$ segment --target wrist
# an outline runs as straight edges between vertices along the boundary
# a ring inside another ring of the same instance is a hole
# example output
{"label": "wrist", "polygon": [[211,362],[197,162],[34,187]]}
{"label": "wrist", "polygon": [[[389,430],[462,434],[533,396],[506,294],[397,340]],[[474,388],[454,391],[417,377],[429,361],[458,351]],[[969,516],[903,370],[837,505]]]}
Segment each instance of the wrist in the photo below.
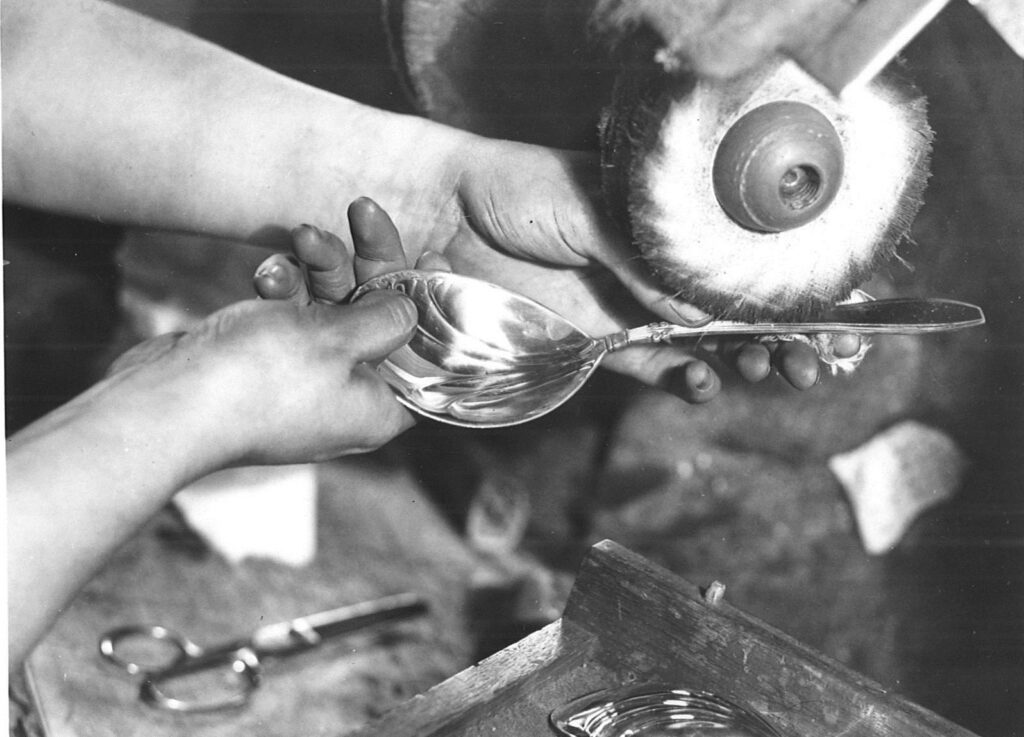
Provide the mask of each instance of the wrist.
{"label": "wrist", "polygon": [[307,221],[348,238],[347,205],[357,198],[368,195],[389,213],[402,235],[406,251],[413,259],[420,251],[451,236],[462,223],[456,197],[464,163],[480,137],[420,117],[387,112],[337,97],[327,97],[321,114],[307,115],[306,133],[296,143],[291,154],[290,170],[295,180],[284,192],[287,202],[282,222],[291,225]]}
{"label": "wrist", "polygon": [[223,421],[230,416],[223,408],[227,398],[223,388],[203,366],[159,360],[127,369],[105,379],[54,413],[52,427],[90,452],[81,454],[83,461],[106,459],[108,473],[122,473],[127,479],[140,473],[146,476],[135,481],[136,488],[152,486],[169,494],[203,476],[231,464],[242,452],[220,440],[227,433]]}

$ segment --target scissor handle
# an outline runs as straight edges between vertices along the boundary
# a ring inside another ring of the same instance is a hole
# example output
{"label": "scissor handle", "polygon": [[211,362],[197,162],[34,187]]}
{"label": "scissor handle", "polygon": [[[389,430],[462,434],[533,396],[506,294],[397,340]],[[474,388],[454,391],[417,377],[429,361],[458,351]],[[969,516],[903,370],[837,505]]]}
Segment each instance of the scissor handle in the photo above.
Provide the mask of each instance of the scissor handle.
{"label": "scissor handle", "polygon": [[[158,625],[131,625],[112,629],[105,633],[99,641],[99,650],[102,657],[132,675],[143,673],[148,674],[172,668],[183,661],[200,657],[204,652],[202,648],[183,635],[171,629]],[[165,658],[155,662],[141,662],[121,656],[119,650],[123,651],[124,646],[131,641],[167,642],[175,651],[169,659]]]}
{"label": "scissor handle", "polygon": [[[261,665],[257,654],[251,647],[243,645],[234,650],[222,650],[206,653],[196,658],[187,658],[164,670],[148,674],[140,687],[140,698],[145,703],[159,709],[191,713],[220,711],[240,707],[246,704],[252,692],[260,685],[262,677]],[[223,668],[228,667],[236,688],[228,691],[218,690],[217,695],[206,700],[177,698],[164,689],[176,680],[184,680],[192,674],[213,668]]]}
{"label": "scissor handle", "polygon": [[[156,708],[184,712],[206,712],[234,708],[245,704],[250,694],[261,682],[261,665],[256,653],[244,640],[208,650],[204,649],[185,636],[169,628],[158,625],[132,625],[113,629],[104,634],[99,642],[99,650],[102,657],[132,675],[142,674],[145,678],[140,687],[140,697],[143,702]],[[236,688],[218,691],[216,696],[207,700],[185,699],[172,695],[174,681],[180,682],[201,672],[218,669],[229,674]],[[173,650],[172,656],[144,662],[120,655],[132,640],[144,643],[167,643]]]}

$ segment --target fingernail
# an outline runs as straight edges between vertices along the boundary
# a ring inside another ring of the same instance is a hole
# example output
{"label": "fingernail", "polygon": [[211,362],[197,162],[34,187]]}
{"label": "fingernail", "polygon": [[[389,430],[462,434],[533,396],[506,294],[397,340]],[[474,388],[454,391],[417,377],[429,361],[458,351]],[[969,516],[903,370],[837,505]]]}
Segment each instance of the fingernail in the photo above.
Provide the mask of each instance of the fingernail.
{"label": "fingernail", "polygon": [[840,358],[849,358],[856,355],[860,351],[861,343],[860,337],[855,334],[839,334],[834,337],[832,348],[835,355]]}
{"label": "fingernail", "polygon": [[713,317],[693,305],[673,299],[668,302],[669,306],[673,313],[677,315],[680,324],[687,327],[701,327],[711,322]]}
{"label": "fingernail", "polygon": [[272,279],[276,281],[280,279],[284,270],[281,265],[275,262],[270,264],[261,264],[254,275],[254,278],[263,279]]}
{"label": "fingernail", "polygon": [[689,368],[689,377],[695,389],[699,391],[705,391],[711,388],[714,382],[714,376],[709,366],[702,362],[696,362]]}
{"label": "fingernail", "polygon": [[423,252],[417,260],[416,265],[416,269],[427,270],[450,270],[447,260],[438,252],[428,250]]}

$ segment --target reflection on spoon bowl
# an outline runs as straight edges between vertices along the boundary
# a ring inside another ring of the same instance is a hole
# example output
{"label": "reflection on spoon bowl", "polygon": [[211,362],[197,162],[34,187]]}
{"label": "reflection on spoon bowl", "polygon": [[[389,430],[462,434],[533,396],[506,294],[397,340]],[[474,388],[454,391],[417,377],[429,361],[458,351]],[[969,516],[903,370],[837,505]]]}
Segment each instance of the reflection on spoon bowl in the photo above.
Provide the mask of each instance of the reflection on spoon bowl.
{"label": "reflection on spoon bowl", "polygon": [[600,343],[545,306],[490,283],[446,272],[402,271],[378,277],[361,286],[354,299],[372,289],[390,289],[402,292],[415,302],[419,315],[417,330],[408,344],[391,354],[378,369],[407,407],[448,424],[477,427],[497,427],[527,422],[553,410],[578,391],[604,356]]}

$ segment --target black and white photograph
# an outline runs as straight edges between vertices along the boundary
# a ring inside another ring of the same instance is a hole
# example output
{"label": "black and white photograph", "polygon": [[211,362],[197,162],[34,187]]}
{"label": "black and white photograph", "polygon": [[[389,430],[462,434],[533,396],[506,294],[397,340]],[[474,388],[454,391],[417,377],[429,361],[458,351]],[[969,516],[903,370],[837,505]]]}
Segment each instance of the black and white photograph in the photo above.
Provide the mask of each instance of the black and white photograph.
{"label": "black and white photograph", "polygon": [[1007,0],[0,0],[8,729],[12,737],[702,737],[1024,737],[1024,4]]}

